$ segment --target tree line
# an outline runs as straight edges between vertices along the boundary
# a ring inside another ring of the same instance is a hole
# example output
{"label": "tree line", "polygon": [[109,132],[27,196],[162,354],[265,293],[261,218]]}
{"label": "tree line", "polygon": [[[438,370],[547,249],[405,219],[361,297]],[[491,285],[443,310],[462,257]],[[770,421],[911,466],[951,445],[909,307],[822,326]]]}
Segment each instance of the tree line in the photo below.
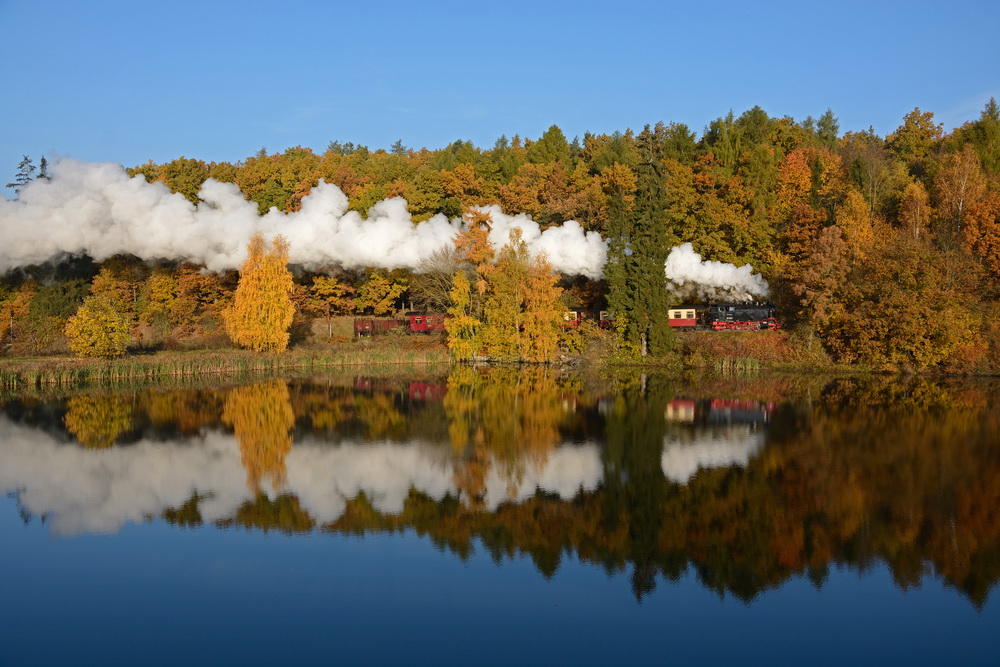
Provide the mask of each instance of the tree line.
{"label": "tree line", "polygon": [[[610,254],[602,283],[560,278],[556,289],[563,307],[607,308],[616,312],[623,344],[640,354],[669,355],[675,345],[663,314],[673,299],[663,282],[663,261],[670,247],[689,241],[705,259],[751,265],[768,279],[782,316],[805,344],[819,344],[834,360],[878,367],[948,367],[955,370],[991,369],[1000,347],[1000,110],[992,98],[977,118],[947,133],[932,113],[915,108],[888,137],[870,130],[841,132],[833,111],[802,121],[769,115],[759,107],[715,119],[699,135],[678,122],[569,140],[555,124],[537,139],[501,137],[487,150],[459,140],[441,149],[409,149],[399,141],[389,151],[333,141],[322,154],[301,146],[270,154],[264,149],[238,163],[211,163],[184,157],[163,164],[147,163],[127,170],[197,202],[200,186],[209,178],[234,183],[263,213],[272,208],[294,212],[320,179],[337,184],[349,198],[351,209],[363,212],[386,197],[404,197],[416,222],[441,212],[452,217],[470,214],[475,207],[498,204],[508,213],[528,213],[544,227],[572,219],[606,239]],[[348,273],[335,268],[294,277],[296,311],[325,319],[341,313],[387,313],[399,307],[460,310],[481,324],[487,319],[476,300],[501,308],[500,283],[483,285],[503,252],[493,248],[494,261],[480,262],[457,247],[432,270],[419,273],[375,271]],[[182,264],[124,271],[147,274],[130,289],[149,302],[160,300],[156,315],[137,313],[137,321],[159,318],[162,335],[176,337],[196,319],[208,333],[223,331],[220,316],[236,289],[237,276],[195,277]],[[20,275],[4,279],[1,295],[7,325],[33,309]],[[489,336],[476,338],[477,325],[453,337],[459,349],[485,350]],[[126,257],[92,266],[78,293],[106,268],[120,281]],[[457,260],[470,284],[469,305],[459,306],[465,286],[453,284],[454,268],[446,262]],[[522,302],[512,316],[521,332],[530,306]],[[492,274],[494,282],[506,279],[514,264]],[[36,319],[22,323],[22,329],[44,329]],[[210,294],[193,295],[201,281]],[[51,285],[37,280],[36,294]]]}

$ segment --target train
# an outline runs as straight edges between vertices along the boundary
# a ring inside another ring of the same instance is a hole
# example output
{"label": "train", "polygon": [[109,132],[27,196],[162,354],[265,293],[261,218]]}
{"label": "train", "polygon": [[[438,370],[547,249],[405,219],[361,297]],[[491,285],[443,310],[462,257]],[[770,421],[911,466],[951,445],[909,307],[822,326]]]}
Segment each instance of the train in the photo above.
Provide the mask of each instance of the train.
{"label": "train", "polygon": [[665,411],[665,416],[668,421],[704,426],[731,426],[737,424],[748,424],[754,427],[767,424],[778,407],[778,403],[741,399],[717,398],[709,399],[674,399],[668,402]]}
{"label": "train", "polygon": [[354,318],[354,334],[359,337],[386,334],[393,330],[400,329],[413,333],[429,334],[444,331],[446,315],[441,313],[406,312],[403,318]]}
{"label": "train", "polygon": [[[668,309],[667,316],[670,326],[680,330],[723,331],[781,330],[781,323],[776,319],[774,306],[768,303],[713,303],[675,306]],[[441,313],[408,312],[401,318],[354,318],[354,332],[356,336],[366,336],[386,334],[398,329],[412,333],[428,334],[444,332],[446,315]],[[588,321],[595,323],[599,328],[608,329],[613,326],[613,316],[607,311],[592,311],[578,309],[564,311],[560,325],[564,329],[574,329]]]}
{"label": "train", "polygon": [[769,303],[715,303],[677,306],[668,309],[668,320],[670,325],[680,330],[743,331],[770,330],[782,329],[781,323],[776,319],[774,306]]}
{"label": "train", "polygon": [[[668,323],[677,330],[732,331],[781,330],[781,323],[776,319],[774,305],[767,303],[713,303],[709,304],[679,305],[669,308],[667,312]],[[613,316],[607,311],[600,311],[595,318],[590,312],[583,310],[569,310],[564,314],[562,324],[563,328],[578,328],[583,321],[595,321],[600,328],[611,328],[613,324]]]}

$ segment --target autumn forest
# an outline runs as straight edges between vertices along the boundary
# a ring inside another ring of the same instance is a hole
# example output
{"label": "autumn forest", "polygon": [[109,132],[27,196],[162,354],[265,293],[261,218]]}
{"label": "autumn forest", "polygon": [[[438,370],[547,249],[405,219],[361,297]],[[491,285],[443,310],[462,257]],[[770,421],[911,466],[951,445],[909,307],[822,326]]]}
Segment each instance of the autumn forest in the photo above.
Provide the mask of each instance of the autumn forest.
{"label": "autumn forest", "polygon": [[[293,347],[347,342],[352,334],[334,323],[353,316],[385,317],[411,310],[450,314],[445,338],[452,356],[542,362],[597,344],[604,356],[664,363],[691,354],[690,342],[666,325],[665,309],[680,302],[664,280],[663,263],[670,249],[687,242],[707,260],[751,266],[768,280],[783,331],[763,332],[814,363],[966,373],[997,373],[1000,356],[1000,107],[991,99],[978,118],[948,132],[930,113],[916,108],[885,138],[871,130],[841,132],[833,111],[805,120],[771,116],[760,107],[719,117],[698,133],[678,123],[568,139],[555,124],[537,139],[500,137],[490,149],[459,140],[441,149],[412,149],[400,141],[385,151],[333,140],[322,153],[301,146],[270,154],[266,149],[237,163],[207,163],[194,157],[132,166],[127,173],[164,186],[195,204],[207,179],[234,184],[260,211],[296,211],[321,180],[338,186],[361,215],[386,198],[402,197],[415,224],[440,214],[465,220],[461,233],[415,270],[288,265],[288,242],[280,236],[246,238],[249,257],[238,271],[207,271],[199,264],[118,255],[97,261],[81,255],[10,270],[0,281],[0,338],[6,356],[61,355],[113,357],[141,350],[238,346],[271,353]],[[559,274],[542,255],[532,255],[518,234],[500,248],[489,243],[490,204],[509,214],[527,214],[544,229],[571,220],[605,240],[608,258],[600,280]],[[566,309],[613,312],[614,327],[566,331],[559,325]],[[26,157],[10,187],[18,190],[48,174]]]}

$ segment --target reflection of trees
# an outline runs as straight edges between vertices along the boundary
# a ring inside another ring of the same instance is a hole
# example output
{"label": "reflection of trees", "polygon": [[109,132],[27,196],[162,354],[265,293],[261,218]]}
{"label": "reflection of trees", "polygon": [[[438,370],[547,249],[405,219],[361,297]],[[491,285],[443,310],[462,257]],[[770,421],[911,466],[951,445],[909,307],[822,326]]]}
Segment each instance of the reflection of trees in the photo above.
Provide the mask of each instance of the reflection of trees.
{"label": "reflection of trees", "polygon": [[287,534],[309,532],[315,527],[315,523],[305,510],[301,508],[298,498],[284,494],[273,500],[262,494],[257,494],[254,500],[245,502],[237,511],[234,519],[217,522],[220,527],[233,527],[237,526],[247,529],[256,528],[266,532],[276,530]]}
{"label": "reflection of trees", "polygon": [[609,530],[616,531],[623,525],[630,546],[633,569],[632,580],[633,592],[638,599],[655,588],[655,576],[660,569],[668,570],[675,579],[684,567],[667,566],[659,556],[658,539],[662,524],[667,485],[660,466],[665,432],[665,406],[672,394],[670,385],[661,378],[648,378],[643,374],[635,384],[624,387],[607,416],[604,456],[606,490],[602,511],[603,523]]}
{"label": "reflection of trees", "polygon": [[162,515],[165,520],[171,524],[183,527],[194,527],[201,526],[203,522],[199,507],[199,502],[206,496],[201,496],[196,493],[195,495],[179,508],[169,508],[165,510]]}
{"label": "reflection of trees", "polygon": [[261,481],[269,476],[273,489],[278,490],[283,486],[285,475],[285,458],[292,446],[291,430],[294,425],[294,416],[290,401],[288,388],[284,381],[277,379],[233,389],[229,394],[223,410],[223,421],[232,427],[240,446],[242,462],[247,471],[248,487],[259,492]]}
{"label": "reflection of trees", "polygon": [[132,425],[132,404],[131,397],[117,394],[102,394],[100,395],[80,395],[72,397],[67,401],[67,412],[64,418],[65,427],[85,446],[91,448],[107,448],[115,444],[119,437],[130,430]]}
{"label": "reflection of trees", "polygon": [[143,393],[138,399],[145,418],[152,427],[177,434],[196,434],[206,427],[218,424],[227,393],[221,390],[202,389],[190,390],[151,390]]}
{"label": "reflection of trees", "polygon": [[550,369],[535,367],[520,370],[508,368],[493,369],[487,376],[469,367],[460,366],[455,369],[449,379],[448,391],[444,398],[445,409],[449,422],[449,436],[455,456],[455,481],[460,493],[470,505],[481,505],[486,488],[486,479],[491,467],[496,466],[501,477],[507,484],[508,494],[513,495],[521,483],[527,462],[540,466],[544,464],[548,453],[559,440],[558,426],[564,417],[559,388]]}
{"label": "reflection of trees", "polygon": [[[863,566],[879,558],[888,563],[899,587],[917,586],[932,562],[934,570],[980,605],[1000,576],[1000,521],[995,510],[1000,500],[1000,415],[983,394],[967,391],[954,392],[925,380],[889,383],[877,379],[852,391],[843,381],[834,386],[829,401],[800,416],[800,428],[783,432],[777,446],[783,496],[774,500],[791,514],[788,527],[777,531],[788,566],[820,569],[833,560]],[[859,397],[872,401],[887,394],[893,398],[883,406],[862,405]],[[968,406],[941,410],[942,405]]]}
{"label": "reflection of trees", "polygon": [[369,396],[359,395],[355,396],[355,413],[360,422],[365,426],[368,437],[373,439],[384,438],[394,432],[398,432],[406,424],[403,414],[395,407],[392,395],[376,393]]}
{"label": "reflection of trees", "polygon": [[[1000,443],[1000,417],[985,394],[964,388],[957,392],[922,381],[903,383],[836,383],[827,394],[777,412],[772,422],[770,445],[746,467],[703,470],[684,486],[667,482],[660,469],[664,404],[671,393],[671,385],[653,377],[622,390],[606,416],[605,483],[600,490],[569,500],[539,494],[519,504],[504,504],[494,512],[472,512],[450,498],[440,502],[412,493],[401,516],[391,517],[348,509],[350,531],[388,530],[411,526],[463,554],[476,538],[497,558],[527,553],[545,575],[556,570],[562,550],[573,549],[581,560],[598,563],[612,572],[631,566],[633,591],[641,598],[654,588],[658,575],[674,580],[690,566],[706,588],[747,601],[795,576],[807,576],[820,587],[831,564],[844,564],[864,570],[877,560],[887,562],[900,586],[916,586],[931,568],[980,606],[1000,578]],[[473,449],[486,440],[485,429],[468,425],[478,407],[476,396],[455,391],[448,410],[461,420],[466,466],[489,461]],[[866,407],[857,403],[883,395],[889,405]],[[348,531],[340,520],[328,529]],[[911,404],[893,407],[907,397]],[[967,406],[942,410],[942,405]]]}
{"label": "reflection of trees", "polygon": [[404,400],[409,382],[387,380],[383,381],[358,378],[354,384],[361,383],[364,387],[320,385],[294,385],[292,399],[295,414],[305,420],[300,426],[308,425],[312,432],[331,434],[337,432],[363,436],[369,439],[392,439],[405,440],[412,429],[410,423],[414,410],[405,408]]}
{"label": "reflection of trees", "polygon": [[291,396],[293,410],[296,415],[307,419],[310,432],[320,434],[334,433],[337,426],[346,420],[353,393],[342,387],[335,387],[325,384],[311,384],[304,386],[295,384]]}
{"label": "reflection of trees", "polygon": [[[141,395],[136,399],[110,396],[80,396],[70,400],[64,425],[88,446],[107,446],[138,423],[168,430],[171,410],[190,428],[218,423],[220,410],[237,435],[254,498],[218,525],[295,532],[318,528],[294,495],[272,500],[258,493],[264,477],[279,488],[284,477],[284,460],[291,447],[292,407],[300,418],[299,429],[326,433],[388,433],[403,440],[425,433],[414,426],[415,411],[441,435],[448,424],[457,492],[437,501],[412,488],[400,514],[383,514],[362,495],[350,500],[342,516],[319,530],[352,534],[413,529],[465,558],[478,541],[496,559],[524,554],[547,576],[558,569],[563,552],[572,550],[580,560],[598,564],[610,572],[630,571],[633,590],[641,598],[654,589],[658,577],[675,578],[689,568],[709,590],[747,600],[796,576],[807,576],[820,587],[831,564],[864,570],[876,562],[886,562],[900,587],[916,586],[931,571],[980,606],[1000,579],[1000,417],[996,388],[919,379],[840,379],[820,390],[810,381],[800,400],[782,405],[770,418],[766,445],[746,467],[702,469],[684,485],[671,482],[662,473],[664,407],[676,386],[654,375],[620,378],[601,401],[542,369],[455,370],[444,403],[408,401],[405,382],[356,393],[350,380],[339,386],[296,384],[291,398],[286,384],[276,380],[230,391],[223,404],[221,391],[204,393],[205,405],[193,394]],[[568,430],[591,439],[598,426],[604,434],[602,487],[570,499],[539,492],[519,503],[501,503],[494,513],[483,510],[487,480],[497,474],[513,488],[524,478],[529,462],[542,463]],[[200,524],[199,496],[162,515],[179,526]],[[389,405],[404,421],[390,415],[385,429],[372,428],[378,407]],[[19,420],[40,420],[44,410],[22,402]],[[733,387],[740,396],[750,397],[750,385]],[[767,400],[777,400],[776,385],[767,385]],[[683,395],[705,397],[686,386]]]}

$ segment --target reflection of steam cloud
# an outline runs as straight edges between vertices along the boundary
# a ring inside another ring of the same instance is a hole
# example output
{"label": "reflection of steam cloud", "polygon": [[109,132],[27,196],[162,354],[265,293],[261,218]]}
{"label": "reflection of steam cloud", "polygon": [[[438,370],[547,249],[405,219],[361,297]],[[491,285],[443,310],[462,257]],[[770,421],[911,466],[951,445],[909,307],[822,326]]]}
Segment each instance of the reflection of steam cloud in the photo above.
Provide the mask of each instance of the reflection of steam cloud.
{"label": "reflection of steam cloud", "polygon": [[59,443],[46,433],[12,424],[0,417],[0,492],[20,491],[20,501],[24,509],[34,514],[46,514],[53,532],[57,534],[116,531],[127,522],[140,522],[147,516],[160,514],[165,508],[181,506],[197,492],[202,495],[213,494],[200,505],[204,519],[211,520],[231,516],[248,496],[245,472],[240,463],[240,452],[232,437],[212,433],[183,447],[141,441],[133,445],[96,451]]}
{"label": "reflection of steam cloud", "polygon": [[[0,492],[18,491],[22,508],[35,515],[46,514],[54,534],[70,534],[117,531],[126,523],[143,521],[146,516],[160,516],[165,509],[180,507],[196,494],[204,498],[199,505],[203,520],[210,522],[232,517],[243,503],[253,499],[240,458],[240,449],[232,436],[214,432],[178,444],[144,442],[97,451],[57,442],[50,434],[13,424],[0,416]],[[276,492],[264,485],[268,494],[289,493],[297,496],[303,508],[321,524],[340,518],[348,501],[363,491],[376,509],[386,513],[399,513],[411,488],[439,500],[449,493],[458,495],[447,450],[423,443],[332,444],[312,441],[295,445],[287,457],[287,484]],[[509,494],[509,481],[492,468],[487,478],[485,505],[491,509],[505,501],[520,501],[532,495],[537,488],[570,499],[580,490],[594,490],[601,481],[602,468],[597,445],[561,446],[550,452],[544,465],[525,464],[523,474]]]}
{"label": "reflection of steam cloud", "polygon": [[[319,522],[335,521],[342,513],[348,500],[363,492],[378,511],[393,514],[401,512],[411,487],[438,501],[448,494],[457,495],[451,464],[444,451],[420,444],[349,444],[335,446],[295,445],[288,459],[288,491],[296,495],[302,503]],[[508,481],[493,465],[486,481],[485,504],[491,510],[506,501],[521,501],[531,496],[538,488],[570,500],[580,490],[594,490],[602,479],[602,469],[597,446],[561,447],[550,453],[544,466],[538,467],[528,464],[512,495],[508,491]]]}
{"label": "reflection of steam cloud", "polygon": [[667,437],[665,441],[661,464],[665,477],[678,484],[685,484],[701,469],[735,466],[745,467],[753,456],[763,447],[765,437],[763,432],[755,430],[751,425],[747,424],[699,432],[686,439]]}
{"label": "reflection of steam cloud", "polygon": [[297,496],[303,508],[320,523],[332,522],[342,515],[348,501],[363,492],[375,508],[385,513],[399,513],[411,487],[438,501],[449,492],[455,493],[451,480],[451,471],[446,460],[433,447],[420,444],[351,444],[332,446],[295,445],[287,459],[287,480],[286,491]]}
{"label": "reflection of steam cloud", "polygon": [[[462,224],[440,215],[415,225],[402,198],[382,200],[369,211],[367,219],[348,209],[348,199],[337,186],[321,182],[302,202],[301,211],[286,214],[273,209],[261,218],[254,203],[246,201],[236,185],[207,180],[198,195],[204,202],[197,206],[158,183],[149,184],[141,177],[129,178],[120,166],[63,159],[53,165],[51,181],[37,180],[22,189],[19,201],[0,200],[0,271],[27,264],[43,262],[62,253],[87,254],[99,261],[118,253],[129,253],[144,259],[170,259],[195,261],[215,270],[237,267],[245,258],[247,239],[258,229],[268,237],[279,233],[288,238],[292,262],[307,265],[337,264],[346,267],[416,268],[421,260],[449,243]],[[511,229],[520,227],[531,252],[545,251],[557,272],[600,277],[607,249],[597,232],[585,232],[574,220],[544,231],[526,215],[506,216],[494,205],[491,241],[498,247],[508,242]]]}

